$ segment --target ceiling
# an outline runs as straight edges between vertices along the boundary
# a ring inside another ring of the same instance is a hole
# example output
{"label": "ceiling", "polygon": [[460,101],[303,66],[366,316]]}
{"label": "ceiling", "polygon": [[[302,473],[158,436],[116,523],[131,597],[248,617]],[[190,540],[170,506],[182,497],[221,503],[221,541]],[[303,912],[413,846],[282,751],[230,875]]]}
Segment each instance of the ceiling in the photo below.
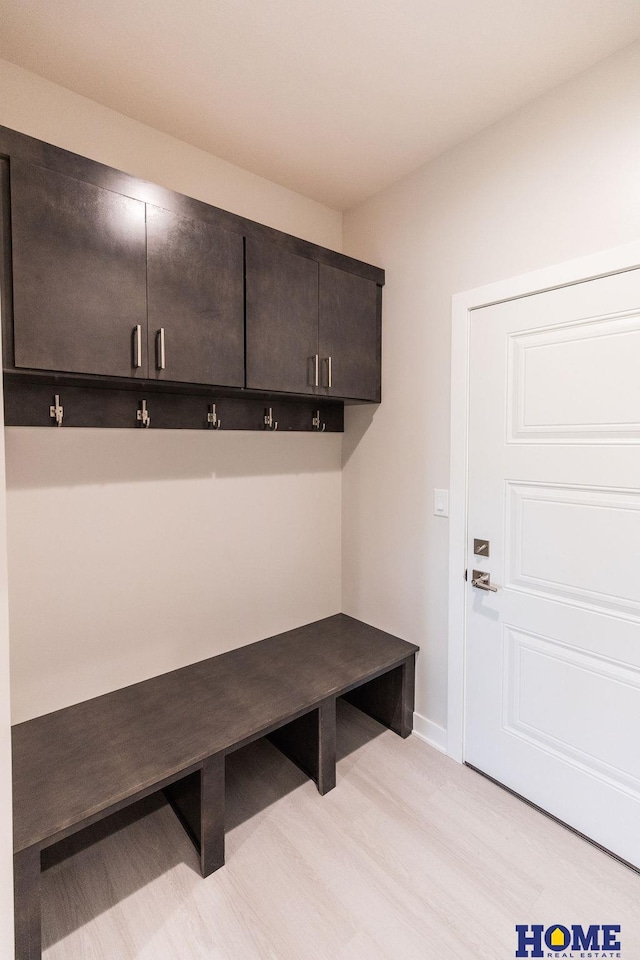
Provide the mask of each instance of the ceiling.
{"label": "ceiling", "polygon": [[54,0],[0,0],[0,56],[85,96],[336,209],[346,209],[537,96],[640,37],[640,0]]}

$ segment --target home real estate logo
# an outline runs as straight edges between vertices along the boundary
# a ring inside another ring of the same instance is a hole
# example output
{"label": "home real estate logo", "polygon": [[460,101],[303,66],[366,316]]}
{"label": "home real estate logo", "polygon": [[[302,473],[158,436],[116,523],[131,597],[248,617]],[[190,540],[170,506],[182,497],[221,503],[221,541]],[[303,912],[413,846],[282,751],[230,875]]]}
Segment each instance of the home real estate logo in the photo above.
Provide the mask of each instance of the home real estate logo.
{"label": "home real estate logo", "polygon": [[516,925],[517,943],[516,958],[588,958],[592,960],[608,960],[621,957],[620,924],[586,926],[554,924],[545,928],[543,925]]}

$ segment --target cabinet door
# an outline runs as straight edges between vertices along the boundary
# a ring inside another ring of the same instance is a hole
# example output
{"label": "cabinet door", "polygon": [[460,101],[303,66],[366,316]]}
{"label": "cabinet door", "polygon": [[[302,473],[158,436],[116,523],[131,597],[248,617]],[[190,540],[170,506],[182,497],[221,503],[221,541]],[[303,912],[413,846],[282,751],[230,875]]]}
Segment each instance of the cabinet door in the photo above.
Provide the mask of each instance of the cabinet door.
{"label": "cabinet door", "polygon": [[137,200],[13,158],[10,164],[15,364],[19,367],[129,377],[147,375],[146,324],[145,207]]}
{"label": "cabinet door", "polygon": [[189,219],[148,204],[147,222],[148,313],[150,376],[164,380],[227,386],[244,386],[244,268],[243,237],[220,229],[207,222]]}
{"label": "cabinet door", "polygon": [[381,368],[380,319],[380,290],[375,282],[320,263],[319,329],[320,333],[321,385],[326,395],[344,398],[379,401]]}
{"label": "cabinet door", "polygon": [[315,362],[318,351],[318,263],[289,252],[275,245],[247,238],[246,243],[246,384],[248,388],[299,393],[315,393]]}

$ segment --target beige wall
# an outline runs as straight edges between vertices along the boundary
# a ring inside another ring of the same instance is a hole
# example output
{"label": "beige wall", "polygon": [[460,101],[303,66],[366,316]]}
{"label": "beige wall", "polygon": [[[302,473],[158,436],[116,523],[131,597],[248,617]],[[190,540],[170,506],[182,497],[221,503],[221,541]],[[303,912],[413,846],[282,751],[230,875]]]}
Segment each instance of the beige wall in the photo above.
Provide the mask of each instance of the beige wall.
{"label": "beige wall", "polygon": [[192,431],[41,430],[9,427],[6,431],[12,697],[14,723],[340,611],[341,436]]}
{"label": "beige wall", "polygon": [[[175,431],[46,430],[15,428],[6,430],[12,707],[14,723],[341,610],[341,436]],[[341,214],[230,165],[6,63],[0,62],[0,123],[335,249],[341,246]]]}
{"label": "beige wall", "polygon": [[442,156],[344,216],[344,249],[348,254],[384,265],[388,274],[384,294],[383,403],[375,413],[365,407],[349,409],[344,447],[343,506],[343,610],[420,644],[417,708],[422,731],[441,744],[445,742],[447,659],[447,521],[433,516],[433,488],[448,488],[451,297],[454,293],[583,255],[640,239],[640,122],[640,44],[635,44]]}

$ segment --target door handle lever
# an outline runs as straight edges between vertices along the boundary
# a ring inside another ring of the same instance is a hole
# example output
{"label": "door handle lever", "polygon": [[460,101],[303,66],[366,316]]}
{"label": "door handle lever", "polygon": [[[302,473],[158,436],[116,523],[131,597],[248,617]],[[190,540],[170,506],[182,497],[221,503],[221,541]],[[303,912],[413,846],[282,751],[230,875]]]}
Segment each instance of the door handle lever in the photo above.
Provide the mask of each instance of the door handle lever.
{"label": "door handle lever", "polygon": [[471,583],[473,587],[490,592],[497,592],[499,588],[495,585],[492,585],[490,581],[490,574],[488,573],[477,570],[473,570]]}

